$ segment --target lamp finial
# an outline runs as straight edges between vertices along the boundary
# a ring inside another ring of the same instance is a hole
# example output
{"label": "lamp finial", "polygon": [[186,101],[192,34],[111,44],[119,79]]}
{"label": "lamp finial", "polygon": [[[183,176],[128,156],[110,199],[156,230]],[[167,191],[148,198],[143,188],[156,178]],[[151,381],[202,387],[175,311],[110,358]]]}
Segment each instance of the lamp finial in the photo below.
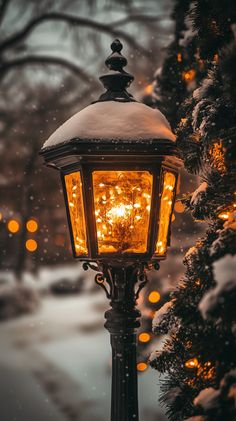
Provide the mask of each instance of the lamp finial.
{"label": "lamp finial", "polygon": [[112,53],[108,57],[105,62],[106,65],[109,70],[108,73],[100,77],[100,79],[107,91],[101,95],[97,102],[109,101],[128,102],[135,102],[135,100],[131,94],[126,90],[130,85],[134,78],[132,75],[122,69],[127,65],[127,60],[121,53],[123,46],[119,39],[116,39],[112,42],[111,47]]}

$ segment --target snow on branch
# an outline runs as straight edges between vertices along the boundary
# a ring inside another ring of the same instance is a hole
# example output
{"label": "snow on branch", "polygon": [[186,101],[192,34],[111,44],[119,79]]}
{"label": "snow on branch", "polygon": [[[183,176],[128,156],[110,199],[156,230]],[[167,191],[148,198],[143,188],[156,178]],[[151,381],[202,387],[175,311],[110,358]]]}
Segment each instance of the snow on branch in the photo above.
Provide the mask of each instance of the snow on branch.
{"label": "snow on branch", "polygon": [[190,203],[193,205],[194,203],[195,205],[199,198],[199,194],[200,195],[204,194],[208,186],[209,185],[205,182],[203,182],[194,192],[192,195]]}
{"label": "snow on branch", "polygon": [[173,302],[172,301],[168,301],[156,312],[154,317],[153,320],[153,328],[154,330],[158,328],[165,317],[169,311],[172,307],[173,306]]}
{"label": "snow on branch", "polygon": [[199,304],[199,309],[204,319],[207,319],[211,315],[217,310],[219,306],[223,305],[226,300],[226,296],[232,296],[232,292],[236,293],[236,279],[235,275],[236,271],[236,255],[227,254],[222,258],[217,261],[213,264],[213,268],[214,276],[216,283],[216,287],[212,289],[204,295],[202,299]]}

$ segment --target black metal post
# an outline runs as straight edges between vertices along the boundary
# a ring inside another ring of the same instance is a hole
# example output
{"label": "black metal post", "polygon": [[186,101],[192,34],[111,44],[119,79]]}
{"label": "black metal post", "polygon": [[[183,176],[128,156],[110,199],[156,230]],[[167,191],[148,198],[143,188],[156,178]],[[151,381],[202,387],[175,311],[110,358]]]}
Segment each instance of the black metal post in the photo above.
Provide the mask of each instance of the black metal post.
{"label": "black metal post", "polygon": [[112,388],[111,411],[111,421],[129,421],[138,420],[138,401],[136,355],[136,330],[140,325],[139,321],[140,313],[135,307],[135,292],[134,288],[137,281],[137,271],[132,267],[126,268],[111,268],[109,276],[113,278],[113,289],[110,303],[112,308],[105,313],[106,322],[104,327],[109,331],[111,336],[112,356]]}
{"label": "black metal post", "polygon": [[147,264],[138,264],[126,267],[102,264],[99,268],[87,262],[83,264],[85,269],[91,268],[99,272],[95,277],[95,281],[105,290],[107,296],[110,300],[111,308],[105,314],[106,321],[105,326],[110,333],[111,337],[112,357],[112,387],[111,410],[111,421],[138,421],[138,391],[137,382],[136,349],[137,345],[136,336],[136,331],[140,324],[139,319],[141,315],[135,306],[140,291],[147,282],[146,272]]}

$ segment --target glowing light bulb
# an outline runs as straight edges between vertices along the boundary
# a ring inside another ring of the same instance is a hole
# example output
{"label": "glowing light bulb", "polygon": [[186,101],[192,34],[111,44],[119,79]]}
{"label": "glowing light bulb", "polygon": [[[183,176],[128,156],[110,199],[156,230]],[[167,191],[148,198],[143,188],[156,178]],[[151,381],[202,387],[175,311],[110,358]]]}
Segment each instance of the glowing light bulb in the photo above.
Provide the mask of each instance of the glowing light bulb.
{"label": "glowing light bulb", "polygon": [[149,302],[153,303],[157,303],[160,299],[161,297],[158,291],[153,291],[149,294],[148,298]]}
{"label": "glowing light bulb", "polygon": [[26,227],[28,231],[34,233],[32,232],[36,232],[38,228],[38,224],[37,221],[36,221],[32,219],[31,219],[27,221],[26,226]]}
{"label": "glowing light bulb", "polygon": [[185,363],[186,368],[193,369],[198,367],[199,365],[198,359],[197,358],[194,358],[190,359],[187,361]]}
{"label": "glowing light bulb", "polygon": [[111,219],[122,217],[124,217],[126,216],[128,211],[127,206],[126,206],[122,204],[121,205],[114,207],[109,210],[108,215]]}
{"label": "glowing light bulb", "polygon": [[145,343],[149,342],[151,338],[150,334],[146,332],[142,332],[139,336],[139,341]]}
{"label": "glowing light bulb", "polygon": [[183,54],[179,53],[177,55],[177,61],[180,62],[182,61],[182,55]]}
{"label": "glowing light bulb", "polygon": [[150,95],[151,93],[152,95],[153,90],[153,86],[154,85],[151,84],[147,85],[144,89],[146,94]]}
{"label": "glowing light bulb", "polygon": [[229,216],[229,212],[222,212],[217,216],[221,219],[224,220],[228,220]]}
{"label": "glowing light bulb", "polygon": [[18,221],[14,220],[10,220],[7,225],[8,230],[12,233],[15,233],[19,231],[20,226]]}
{"label": "glowing light bulb", "polygon": [[191,70],[182,73],[182,77],[186,82],[190,82],[191,81],[195,78],[196,72],[194,69],[189,69]]}
{"label": "glowing light bulb", "polygon": [[34,239],[28,239],[25,244],[27,250],[31,252],[37,251],[36,250],[38,246],[37,243]]}
{"label": "glowing light bulb", "polygon": [[148,367],[148,365],[146,364],[147,363],[141,362],[137,364],[137,370],[141,372],[145,371]]}
{"label": "glowing light bulb", "polygon": [[181,201],[177,201],[175,204],[174,208],[177,213],[183,213],[185,209],[185,207]]}

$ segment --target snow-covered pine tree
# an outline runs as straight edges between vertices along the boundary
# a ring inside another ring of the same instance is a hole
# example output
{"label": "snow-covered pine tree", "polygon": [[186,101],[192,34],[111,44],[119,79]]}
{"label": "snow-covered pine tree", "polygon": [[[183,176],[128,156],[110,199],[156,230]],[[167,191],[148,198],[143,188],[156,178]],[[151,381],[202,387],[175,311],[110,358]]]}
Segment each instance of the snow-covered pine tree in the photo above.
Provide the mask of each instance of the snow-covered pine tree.
{"label": "snow-covered pine tree", "polygon": [[187,104],[183,109],[186,113],[178,128],[178,141],[183,150],[183,156],[189,170],[198,173],[202,178],[202,184],[186,201],[186,205],[192,212],[193,217],[208,223],[206,235],[187,254],[184,261],[186,268],[185,275],[171,297],[171,301],[158,311],[154,320],[154,332],[169,334],[162,348],[152,355],[151,365],[166,376],[162,386],[163,392],[162,400],[167,407],[167,413],[170,420],[179,421],[189,418],[194,421],[236,421],[236,371],[235,367],[236,353],[236,313],[235,309],[236,289],[236,199],[235,184],[236,166],[235,153],[236,131],[236,45],[234,37],[235,23],[235,1],[196,0],[187,12],[192,20],[198,46],[197,50],[201,60],[206,60],[208,71],[207,77],[187,100]]}
{"label": "snow-covered pine tree", "polygon": [[206,75],[206,62],[200,58],[196,46],[196,34],[190,25],[190,17],[187,15],[191,5],[191,0],[174,0],[174,6],[172,14],[172,18],[174,21],[174,30],[173,39],[166,49],[166,56],[161,68],[157,69],[153,86],[153,99],[154,105],[162,111],[166,116],[172,127],[175,128],[180,118],[180,107],[191,92],[197,87],[197,83]]}

